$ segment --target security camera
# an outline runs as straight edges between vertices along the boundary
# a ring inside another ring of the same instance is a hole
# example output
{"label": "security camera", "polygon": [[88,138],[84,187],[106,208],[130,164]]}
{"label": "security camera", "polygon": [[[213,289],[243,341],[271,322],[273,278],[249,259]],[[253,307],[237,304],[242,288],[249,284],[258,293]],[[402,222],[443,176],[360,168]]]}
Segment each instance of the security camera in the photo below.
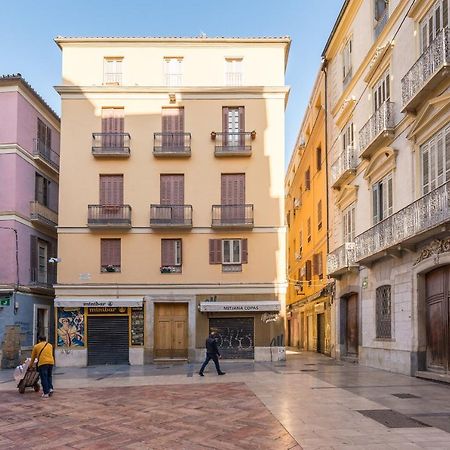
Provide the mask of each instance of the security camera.
{"label": "security camera", "polygon": [[51,263],[57,263],[61,262],[61,258],[56,257],[53,257],[49,258],[48,262]]}

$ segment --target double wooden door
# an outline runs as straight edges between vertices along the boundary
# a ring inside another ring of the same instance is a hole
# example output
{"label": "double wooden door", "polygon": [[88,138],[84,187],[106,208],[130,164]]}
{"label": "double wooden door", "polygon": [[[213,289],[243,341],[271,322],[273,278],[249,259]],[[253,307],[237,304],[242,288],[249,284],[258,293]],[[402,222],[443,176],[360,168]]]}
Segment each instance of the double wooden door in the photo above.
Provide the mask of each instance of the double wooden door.
{"label": "double wooden door", "polygon": [[155,358],[187,358],[188,354],[188,303],[155,303],[155,310],[154,343],[155,341],[154,354]]}
{"label": "double wooden door", "polygon": [[242,223],[245,218],[245,174],[222,174],[221,179],[221,189],[222,221],[229,223]]}
{"label": "double wooden door", "polygon": [[450,266],[445,266],[429,272],[426,276],[426,325],[427,347],[427,370],[450,373]]}
{"label": "double wooden door", "polygon": [[174,223],[183,223],[184,219],[184,174],[164,174],[160,176],[160,204],[166,206],[163,211],[164,213],[164,217]]}

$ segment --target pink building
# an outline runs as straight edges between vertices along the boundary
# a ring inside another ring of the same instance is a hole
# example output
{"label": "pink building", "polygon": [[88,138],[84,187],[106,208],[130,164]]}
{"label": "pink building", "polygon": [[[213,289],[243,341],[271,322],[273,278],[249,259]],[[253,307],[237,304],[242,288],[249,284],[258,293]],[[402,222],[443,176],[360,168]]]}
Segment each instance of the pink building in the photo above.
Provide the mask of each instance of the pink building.
{"label": "pink building", "polygon": [[[57,245],[56,232],[58,212],[60,118],[25,80],[18,74],[0,77],[0,341],[3,341],[4,328],[9,325],[19,325],[21,332],[21,348],[26,351],[35,343],[38,335],[45,335],[53,339],[53,306],[56,265],[48,260],[57,256]],[[2,365],[9,365],[3,354]]]}

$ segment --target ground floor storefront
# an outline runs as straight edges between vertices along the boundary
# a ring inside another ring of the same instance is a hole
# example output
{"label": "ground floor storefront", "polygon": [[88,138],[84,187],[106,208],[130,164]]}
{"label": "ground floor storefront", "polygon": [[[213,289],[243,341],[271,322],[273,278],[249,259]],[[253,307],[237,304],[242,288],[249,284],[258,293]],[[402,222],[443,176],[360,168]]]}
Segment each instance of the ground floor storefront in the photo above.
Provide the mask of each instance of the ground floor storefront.
{"label": "ground floor storefront", "polygon": [[210,332],[216,332],[218,347],[224,359],[247,359],[261,361],[283,360],[285,356],[284,345],[284,316],[280,314],[283,299],[275,295],[235,294],[198,294],[144,295],[135,297],[77,296],[68,297],[58,296],[55,301],[56,311],[56,364],[62,366],[88,366],[108,364],[125,364],[138,365],[163,361],[201,361],[205,354],[205,341]]}

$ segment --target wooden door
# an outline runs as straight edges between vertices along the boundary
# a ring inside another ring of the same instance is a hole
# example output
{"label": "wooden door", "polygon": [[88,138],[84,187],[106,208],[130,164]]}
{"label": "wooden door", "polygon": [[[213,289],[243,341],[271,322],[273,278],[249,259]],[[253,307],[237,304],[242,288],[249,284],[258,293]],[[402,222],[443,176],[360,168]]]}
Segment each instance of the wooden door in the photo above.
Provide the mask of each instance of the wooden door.
{"label": "wooden door", "polygon": [[323,313],[317,315],[317,331],[318,339],[317,348],[317,352],[322,353],[326,352],[325,351],[325,314]]}
{"label": "wooden door", "polygon": [[160,175],[160,205],[168,205],[167,213],[167,217],[172,223],[183,222],[184,220],[184,175],[180,174],[174,175]]}
{"label": "wooden door", "polygon": [[245,174],[222,174],[221,179],[221,189],[222,221],[229,223],[243,223],[245,218]]}
{"label": "wooden door", "polygon": [[308,315],[307,318],[307,350],[310,351],[314,351],[314,332],[313,319],[313,315]]}
{"label": "wooden door", "polygon": [[187,341],[188,311],[188,307],[187,303],[155,303],[155,325],[154,329],[155,335],[155,358],[187,358]]}
{"label": "wooden door", "polygon": [[123,205],[123,175],[100,175],[100,204],[105,205],[116,206]]}
{"label": "wooden door", "polygon": [[102,113],[102,148],[122,148],[124,145],[124,112],[123,108],[103,108]]}
{"label": "wooden door", "polygon": [[450,305],[450,266],[446,266],[430,272],[426,276],[426,325],[427,347],[427,369],[442,372],[448,372],[450,359],[450,327],[449,323]]}
{"label": "wooden door", "polygon": [[184,110],[183,106],[178,108],[162,108],[162,144],[163,148],[169,148],[173,150],[182,149],[184,146]]}
{"label": "wooden door", "polygon": [[347,355],[357,355],[358,353],[358,312],[358,298],[357,294],[352,294],[346,301],[346,351]]}

